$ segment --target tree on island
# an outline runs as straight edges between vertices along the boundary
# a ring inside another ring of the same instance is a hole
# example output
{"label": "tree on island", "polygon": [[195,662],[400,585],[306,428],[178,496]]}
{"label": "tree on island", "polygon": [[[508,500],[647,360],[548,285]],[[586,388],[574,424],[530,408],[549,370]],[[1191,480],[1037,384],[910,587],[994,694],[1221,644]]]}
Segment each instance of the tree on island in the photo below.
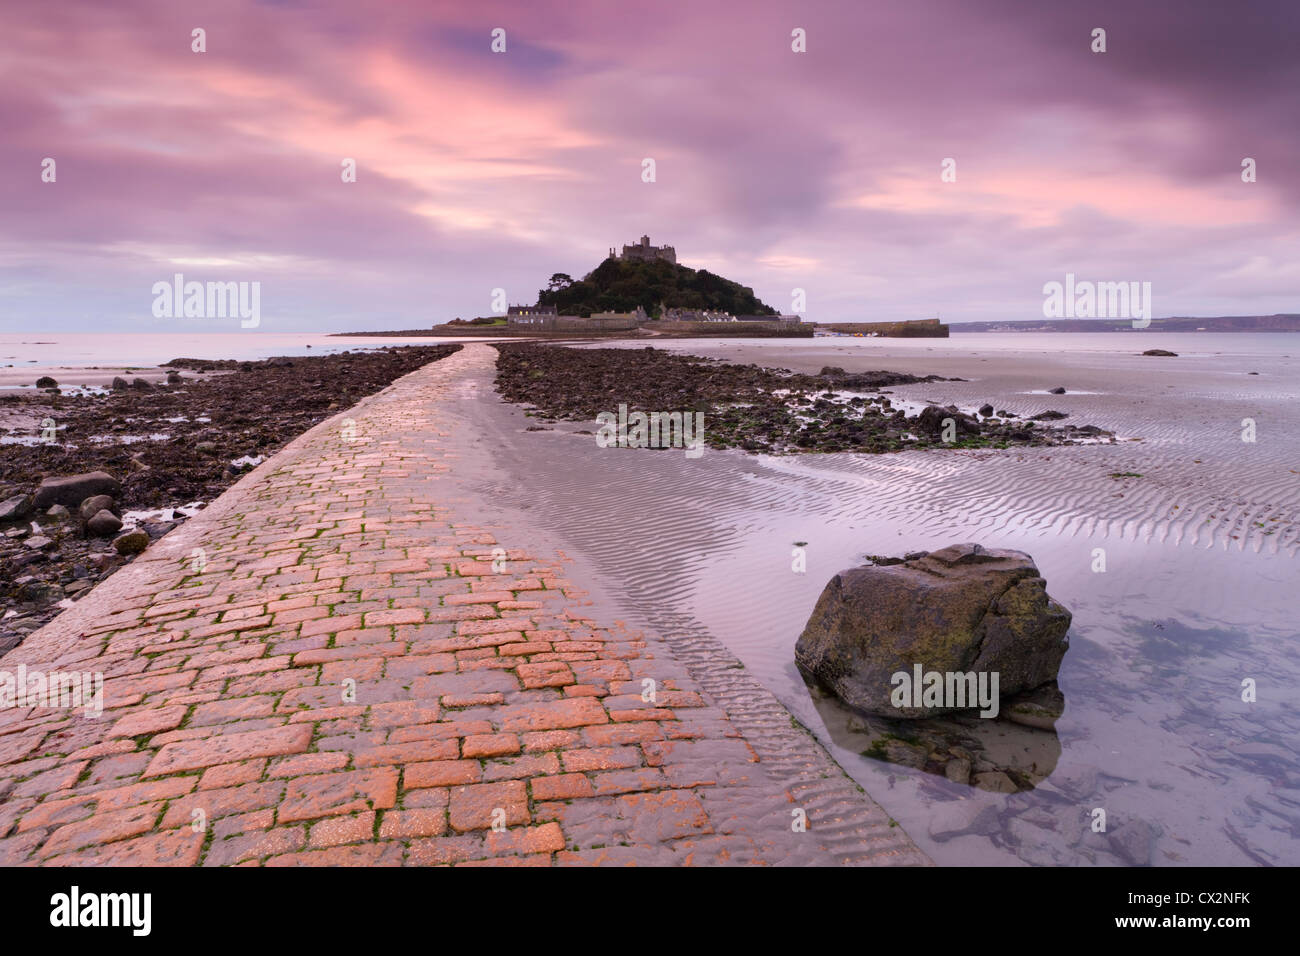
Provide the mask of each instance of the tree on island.
{"label": "tree on island", "polygon": [[564,273],[554,273],[547,289],[538,291],[538,305],[555,306],[560,314],[588,316],[598,311],[629,312],[640,306],[652,317],[659,317],[664,307],[726,312],[736,315],[777,315],[776,311],[754,296],[752,289],[704,270],[696,270],[663,260],[627,260],[608,258],[581,280],[576,281]]}

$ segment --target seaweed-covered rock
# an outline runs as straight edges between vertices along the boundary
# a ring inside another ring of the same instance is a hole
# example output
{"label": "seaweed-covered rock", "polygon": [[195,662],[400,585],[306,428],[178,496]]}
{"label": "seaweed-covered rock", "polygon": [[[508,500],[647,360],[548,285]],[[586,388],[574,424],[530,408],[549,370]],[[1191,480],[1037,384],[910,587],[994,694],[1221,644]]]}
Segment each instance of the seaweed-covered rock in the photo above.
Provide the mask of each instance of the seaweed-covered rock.
{"label": "seaweed-covered rock", "polygon": [[145,531],[137,528],[120,536],[113,541],[113,545],[118,553],[124,555],[141,553],[147,548],[150,542],[150,537]]}
{"label": "seaweed-covered rock", "polygon": [[796,646],[796,662],[853,708],[884,716],[914,718],[933,716],[961,709],[953,706],[895,707],[891,697],[896,672],[912,674],[917,664],[927,673],[998,673],[998,695],[1004,698],[1054,681],[1066,650],[1071,613],[1047,595],[1043,579],[1028,554],[1009,550],[986,550],[975,544],[957,544],[899,564],[857,567],[837,574],[824,589]]}

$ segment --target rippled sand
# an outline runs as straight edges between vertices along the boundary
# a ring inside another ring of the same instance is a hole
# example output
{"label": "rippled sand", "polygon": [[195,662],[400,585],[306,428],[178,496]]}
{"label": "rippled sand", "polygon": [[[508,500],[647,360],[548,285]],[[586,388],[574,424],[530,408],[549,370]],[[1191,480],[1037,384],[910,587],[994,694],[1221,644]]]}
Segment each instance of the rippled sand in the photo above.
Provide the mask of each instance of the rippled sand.
{"label": "rippled sand", "polygon": [[[1053,408],[1137,441],[1025,450],[765,457],[711,450],[693,461],[679,451],[601,449],[575,426],[528,432],[535,420],[497,400],[485,381],[474,399],[476,427],[465,441],[494,506],[574,558],[574,571],[624,617],[677,637],[725,643],[939,863],[1124,864],[1114,842],[1087,829],[1092,811],[1105,808],[1111,831],[1130,823],[1152,838],[1154,864],[1300,863],[1300,722],[1291,707],[1300,689],[1295,608],[1296,554],[1300,541],[1300,363],[1285,354],[1182,355],[1174,359],[1101,352],[983,352],[962,345],[870,347],[821,339],[795,349],[778,343],[664,343],[680,350],[813,372],[830,363],[852,371],[883,368],[969,379],[891,388],[894,397],[970,406],[987,402],[1022,414]],[[863,756],[847,710],[811,696],[793,665],[793,645],[825,581],[869,553],[901,553],[966,540],[1027,551],[1036,559],[1052,594],[1075,612],[1061,678],[1067,709],[1054,734],[1004,735],[991,744],[1051,775],[1039,789],[1008,798]],[[980,832],[948,838],[946,821],[988,805]],[[808,573],[791,571],[791,548],[807,541]],[[1243,418],[1256,421],[1257,442],[1240,441]],[[1245,677],[1257,682],[1258,702],[1240,700]],[[1105,550],[1106,572],[1094,572],[1098,547]],[[1040,394],[1065,385],[1066,395]]]}

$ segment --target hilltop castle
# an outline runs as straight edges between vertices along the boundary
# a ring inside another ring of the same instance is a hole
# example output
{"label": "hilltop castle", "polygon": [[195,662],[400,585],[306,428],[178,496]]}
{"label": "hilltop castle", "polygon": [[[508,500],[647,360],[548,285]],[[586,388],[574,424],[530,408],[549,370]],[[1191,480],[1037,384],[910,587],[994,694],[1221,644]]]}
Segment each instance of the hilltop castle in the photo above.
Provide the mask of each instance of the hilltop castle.
{"label": "hilltop castle", "polygon": [[623,245],[621,255],[616,255],[614,247],[610,247],[609,258],[640,261],[660,259],[676,264],[676,256],[674,247],[665,245],[661,247],[651,246],[648,235],[643,235],[636,245]]}

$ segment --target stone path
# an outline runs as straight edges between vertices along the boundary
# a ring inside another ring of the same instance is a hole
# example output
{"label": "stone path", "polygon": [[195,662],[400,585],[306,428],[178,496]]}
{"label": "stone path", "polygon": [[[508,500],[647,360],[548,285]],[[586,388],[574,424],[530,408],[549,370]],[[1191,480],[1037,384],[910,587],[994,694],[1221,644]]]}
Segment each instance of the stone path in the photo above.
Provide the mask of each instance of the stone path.
{"label": "stone path", "polygon": [[928,860],[878,806],[850,782],[810,737],[798,761],[767,759],[768,740],[746,738],[744,712],[784,713],[765,690],[720,703],[705,692],[664,641],[597,622],[556,561],[512,548],[507,531],[460,524],[439,480],[457,466],[446,406],[468,374],[481,378],[496,358],[490,346],[471,343],[308,432],[0,661],[0,672],[99,673],[105,678],[102,716],[66,708],[0,708],[0,864],[210,865],[393,864],[926,864]]}

